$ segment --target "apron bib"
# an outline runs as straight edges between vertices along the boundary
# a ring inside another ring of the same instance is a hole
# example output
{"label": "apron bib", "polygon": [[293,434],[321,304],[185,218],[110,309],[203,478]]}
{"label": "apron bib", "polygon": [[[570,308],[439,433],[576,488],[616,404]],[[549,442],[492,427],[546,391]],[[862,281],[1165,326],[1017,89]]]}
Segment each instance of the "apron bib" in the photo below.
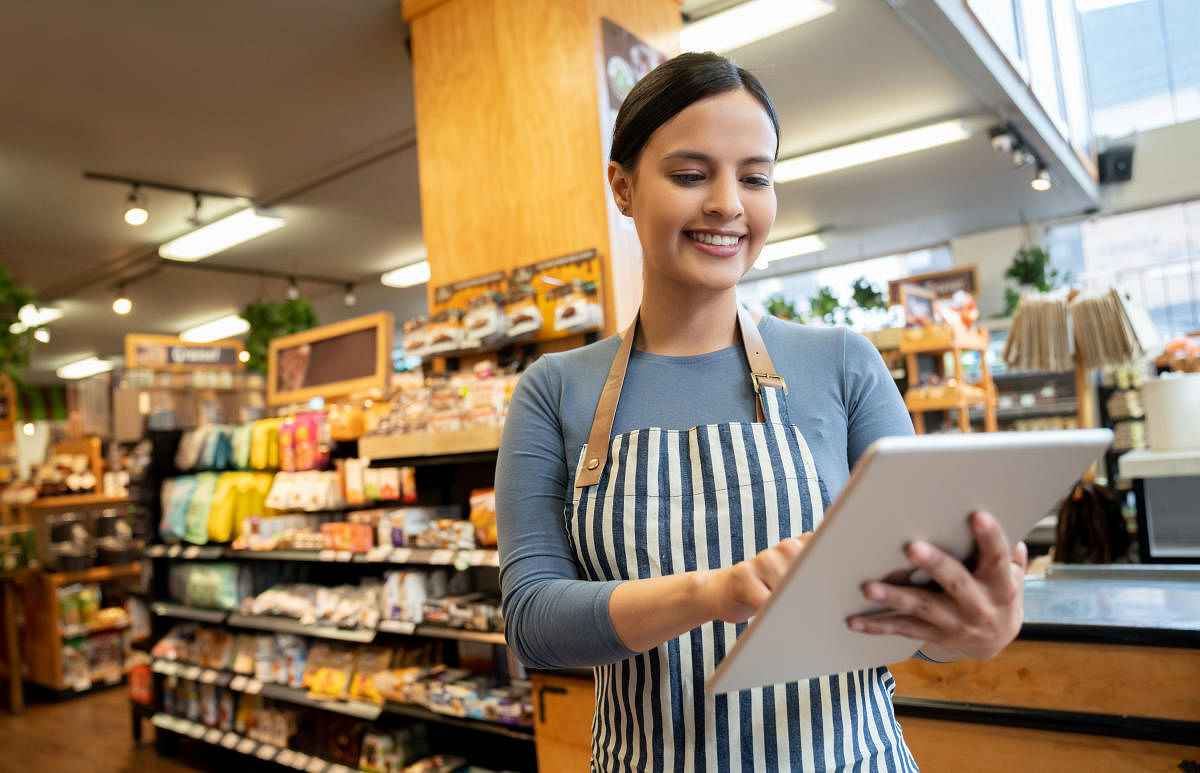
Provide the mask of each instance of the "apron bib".
{"label": "apron bib", "polygon": [[[749,313],[739,308],[739,325],[757,396],[758,422],[705,425],[682,431],[651,428],[610,436],[638,320],[626,331],[601,396],[588,442],[579,452],[572,503],[565,509],[566,528],[575,558],[589,581],[629,580],[731,566],[786,538],[814,530],[830,502],[802,433],[789,421],[785,382],[775,372]],[[918,771],[892,712],[893,680],[886,667],[712,696],[704,693],[704,683],[747,625],[711,622],[624,661],[595,668],[596,695],[591,762],[592,771],[811,771],[850,768],[874,771]],[[797,621],[797,635],[803,635],[803,621]]]}

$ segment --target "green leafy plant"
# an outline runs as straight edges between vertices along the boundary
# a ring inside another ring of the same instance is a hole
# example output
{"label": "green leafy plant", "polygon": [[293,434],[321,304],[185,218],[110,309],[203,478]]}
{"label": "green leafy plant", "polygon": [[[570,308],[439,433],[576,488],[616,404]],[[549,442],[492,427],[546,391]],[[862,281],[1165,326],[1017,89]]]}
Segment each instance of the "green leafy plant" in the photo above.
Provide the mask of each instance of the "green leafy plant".
{"label": "green leafy plant", "polygon": [[277,303],[260,301],[248,304],[242,312],[242,316],[250,325],[245,344],[249,359],[246,365],[247,370],[266,372],[268,368],[269,344],[273,338],[310,329],[319,323],[307,299],[300,298]]}
{"label": "green leafy plant", "polygon": [[[1048,292],[1070,281],[1070,272],[1061,272],[1050,266],[1050,259],[1048,253],[1040,247],[1021,247],[1015,254],[1012,262],[1005,273],[1005,278],[1014,280],[1019,287],[1031,287],[1040,292]],[[1008,287],[1005,291],[1005,316],[1011,316],[1019,303],[1021,290]]]}
{"label": "green leafy plant", "polygon": [[852,300],[857,307],[864,310],[881,309],[887,309],[886,299],[882,293],[864,277],[860,277],[852,282]]}
{"label": "green leafy plant", "polygon": [[839,299],[828,286],[822,286],[818,291],[818,295],[810,299],[810,308],[813,316],[822,319],[828,324],[836,324],[841,307]]}
{"label": "green leafy plant", "polygon": [[767,312],[775,317],[788,321],[803,323],[802,315],[796,309],[793,303],[780,296],[773,296],[766,301],[765,307]]}
{"label": "green leafy plant", "polygon": [[21,332],[13,332],[13,325],[19,321],[19,310],[24,306],[35,303],[35,295],[32,290],[17,285],[6,269],[0,266],[0,376],[8,376],[18,385],[22,383],[21,374],[28,367],[31,353],[35,345],[34,330],[18,328]]}

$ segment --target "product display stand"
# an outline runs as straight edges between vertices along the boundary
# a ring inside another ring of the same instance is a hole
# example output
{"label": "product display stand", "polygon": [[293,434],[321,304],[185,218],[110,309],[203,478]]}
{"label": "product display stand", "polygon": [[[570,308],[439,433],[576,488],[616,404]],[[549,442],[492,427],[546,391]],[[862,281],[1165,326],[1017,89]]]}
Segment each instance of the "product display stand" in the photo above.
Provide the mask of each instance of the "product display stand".
{"label": "product display stand", "polygon": [[[926,430],[924,412],[957,410],[959,431],[965,433],[970,431],[969,406],[979,404],[985,408],[985,430],[989,432],[997,431],[995,388],[986,359],[988,336],[986,330],[979,329],[967,332],[954,330],[943,334],[925,334],[918,338],[908,338],[900,343],[899,350],[906,358],[909,382],[909,387],[905,397],[906,406],[911,414],[916,432],[923,435]],[[925,354],[943,355],[948,352],[953,355],[953,380],[947,378],[944,385],[933,387],[916,386],[918,375],[918,355]],[[967,351],[980,352],[982,380],[978,387],[965,382],[962,364],[962,354]]]}

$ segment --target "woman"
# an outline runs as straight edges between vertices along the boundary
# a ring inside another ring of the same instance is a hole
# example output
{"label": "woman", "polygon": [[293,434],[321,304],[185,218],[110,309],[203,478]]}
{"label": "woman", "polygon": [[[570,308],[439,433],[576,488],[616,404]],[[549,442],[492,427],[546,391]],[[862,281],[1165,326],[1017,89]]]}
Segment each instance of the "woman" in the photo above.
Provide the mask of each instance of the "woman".
{"label": "woman", "polygon": [[[910,418],[878,353],[865,339],[840,328],[808,328],[767,317],[755,322],[736,303],[734,285],[755,263],[777,213],[772,174],[780,137],[771,101],[757,78],[715,54],[685,54],[660,65],[635,86],[620,108],[614,132],[608,182],[620,210],[633,219],[643,248],[644,292],[639,317],[623,336],[538,360],[521,379],[509,410],[497,470],[497,499],[507,640],[526,664],[546,668],[594,666],[598,685],[591,760],[594,770],[826,770],[862,764],[872,770],[916,770],[890,706],[894,684],[886,668],[716,696],[705,695],[703,683],[800,551],[860,454],[878,437],[912,433]],[[944,593],[868,582],[863,595],[899,611],[886,619],[852,619],[847,624],[865,634],[899,633],[919,641],[925,658],[942,661],[993,656],[1015,636],[1020,623],[1024,548],[1011,549],[996,522],[982,513],[971,518],[980,554],[974,572],[924,542],[908,546],[909,558],[948,590]]]}

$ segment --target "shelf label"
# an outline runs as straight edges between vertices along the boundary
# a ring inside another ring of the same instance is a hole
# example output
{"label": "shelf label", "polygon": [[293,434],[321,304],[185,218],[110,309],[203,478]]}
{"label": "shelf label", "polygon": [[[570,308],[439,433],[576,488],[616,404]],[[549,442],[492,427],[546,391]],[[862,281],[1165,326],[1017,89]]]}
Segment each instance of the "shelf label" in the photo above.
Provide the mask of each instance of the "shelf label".
{"label": "shelf label", "polygon": [[202,672],[202,668],[198,666],[189,666],[184,672],[182,677],[190,681],[194,681],[198,679]]}
{"label": "shelf label", "polygon": [[341,551],[337,551],[336,556],[336,561],[341,562],[349,562],[353,560],[353,552],[348,550],[343,550]]}
{"label": "shelf label", "polygon": [[291,766],[296,753],[289,749],[282,749],[275,759],[276,763],[283,766]]}
{"label": "shelf label", "polygon": [[262,692],[263,687],[263,683],[256,679],[250,679],[246,684],[244,690],[245,693],[251,695],[256,695]]}
{"label": "shelf label", "polygon": [[168,549],[167,554],[169,558],[177,558],[182,551],[182,546],[175,544]]}
{"label": "shelf label", "polygon": [[213,684],[217,681],[219,674],[213,670],[209,669],[204,671],[200,678],[200,682],[207,684]]}
{"label": "shelf label", "polygon": [[401,548],[397,548],[392,552],[390,560],[395,563],[408,563],[412,554],[412,548]]}
{"label": "shelf label", "polygon": [[413,634],[416,629],[415,623],[408,621],[389,620],[380,622],[379,629],[388,632],[404,634]]}
{"label": "shelf label", "polygon": [[193,545],[182,550],[182,557],[185,559],[196,559],[200,554],[201,547]]}
{"label": "shelf label", "polygon": [[214,728],[207,731],[204,735],[203,739],[206,743],[213,744],[218,744],[223,734],[221,730]]}
{"label": "shelf label", "polygon": [[241,739],[238,735],[232,732],[227,732],[220,741],[221,746],[227,749],[233,749],[238,744]]}
{"label": "shelf label", "polygon": [[325,773],[326,769],[328,765],[325,761],[318,758],[311,758],[309,763],[305,769],[307,773]]}
{"label": "shelf label", "polygon": [[306,754],[299,752],[295,752],[290,763],[292,767],[298,770],[304,770],[312,759]]}
{"label": "shelf label", "polygon": [[237,675],[232,680],[230,684],[230,689],[237,692],[242,692],[244,691],[248,681],[248,677],[241,675]]}
{"label": "shelf label", "polygon": [[454,560],[454,551],[447,549],[434,550],[429,559],[429,563],[434,564],[451,564]]}
{"label": "shelf label", "polygon": [[476,566],[482,566],[486,564],[488,556],[487,551],[481,550],[474,550],[469,552],[468,559],[470,564]]}
{"label": "shelf label", "polygon": [[319,551],[318,556],[318,560],[324,562],[330,562],[336,560],[336,551],[327,549]]}
{"label": "shelf label", "polygon": [[274,759],[279,750],[274,746],[266,744],[260,746],[255,755],[260,759],[267,761]]}
{"label": "shelf label", "polygon": [[198,739],[205,735],[206,729],[204,725],[198,724],[192,724],[186,734],[195,739]]}
{"label": "shelf label", "polygon": [[373,547],[367,554],[366,558],[367,562],[382,562],[387,560],[392,551],[391,546],[385,546]]}
{"label": "shelf label", "polygon": [[257,742],[250,738],[244,738],[236,745],[236,751],[244,755],[248,755],[252,753],[257,746]]}

